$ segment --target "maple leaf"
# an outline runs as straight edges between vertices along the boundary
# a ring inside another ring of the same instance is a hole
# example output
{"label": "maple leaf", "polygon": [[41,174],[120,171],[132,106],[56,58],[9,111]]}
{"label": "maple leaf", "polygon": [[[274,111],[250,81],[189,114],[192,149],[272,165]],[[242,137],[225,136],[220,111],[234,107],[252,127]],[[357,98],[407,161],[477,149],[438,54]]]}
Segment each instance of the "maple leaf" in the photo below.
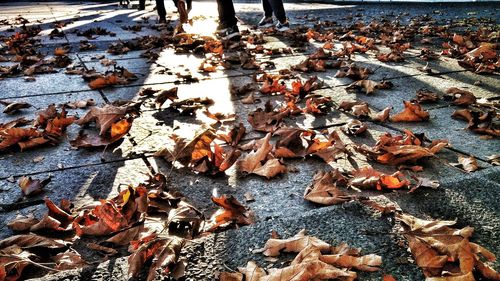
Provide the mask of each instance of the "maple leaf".
{"label": "maple leaf", "polygon": [[453,87],[446,90],[446,94],[448,94],[444,97],[447,99],[451,99],[454,105],[467,106],[476,103],[477,100],[473,93],[468,91],[464,90],[454,87]]}
{"label": "maple leaf", "polygon": [[41,133],[35,129],[31,128],[27,129],[21,128],[9,128],[5,129],[0,129],[0,151],[4,150],[12,146],[17,144],[20,148],[22,150],[29,148],[31,148],[48,143],[50,140],[45,139]]}
{"label": "maple leaf", "polygon": [[195,135],[192,139],[188,140],[184,138],[178,138],[176,135],[172,136],[175,142],[175,145],[172,151],[168,147],[160,149],[160,150],[154,154],[158,157],[163,155],[167,160],[172,162],[177,161],[182,164],[186,166],[194,160],[198,160],[207,155],[211,154],[209,147],[211,142],[217,137],[213,128],[205,126],[196,131]]}
{"label": "maple leaf", "polygon": [[347,195],[339,189],[337,185],[346,185],[347,181],[345,177],[341,174],[339,170],[331,170],[333,171],[326,172],[320,171],[315,174],[313,178],[313,182],[306,188],[304,195],[304,199],[313,202],[324,205],[332,205],[341,204],[350,201],[355,197]]}
{"label": "maple leaf", "polygon": [[212,202],[222,208],[212,215],[211,219],[206,231],[211,232],[221,227],[226,226],[233,223],[239,225],[249,225],[255,223],[255,216],[253,211],[248,208],[244,206],[239,202],[232,196],[223,195],[220,197],[212,197]]}
{"label": "maple leaf", "polygon": [[376,145],[371,148],[365,145],[359,146],[356,148],[359,152],[372,157],[382,164],[397,165],[407,162],[415,162],[420,159],[434,156],[434,154],[438,152],[447,145],[447,140],[435,140],[427,147],[423,146],[422,141],[415,136],[411,131],[405,130],[404,135],[393,137],[391,134],[387,133],[379,137]]}
{"label": "maple leaf", "polygon": [[416,101],[419,103],[434,103],[438,101],[439,100],[439,96],[435,93],[429,90],[425,89],[418,89],[416,93]]}
{"label": "maple leaf", "polygon": [[393,87],[392,83],[387,81],[383,81],[379,83],[371,80],[360,80],[355,82],[348,86],[347,86],[346,90],[364,90],[364,91],[367,95],[375,93],[375,89],[389,89]]}
{"label": "maple leaf", "polygon": [[379,61],[384,62],[400,62],[405,61],[405,57],[404,57],[403,53],[396,50],[392,50],[391,52],[387,53],[379,53],[376,57]]}
{"label": "maple leaf", "polygon": [[237,162],[238,168],[239,171],[251,174],[251,173],[266,177],[267,178],[271,178],[279,174],[287,172],[286,166],[281,163],[278,159],[272,158],[271,152],[272,150],[272,146],[269,141],[272,135],[269,132],[264,139],[261,146],[255,151],[251,152],[245,156]]}
{"label": "maple leaf", "polygon": [[295,70],[305,72],[322,72],[326,71],[326,64],[325,60],[320,59],[316,59],[306,58],[306,59],[298,64],[291,67],[292,70]]}
{"label": "maple leaf", "polygon": [[366,124],[361,122],[361,121],[354,119],[350,119],[342,128],[342,129],[346,134],[351,135],[356,135],[364,133],[367,129],[368,128]]}
{"label": "maple leaf", "polygon": [[265,104],[265,109],[258,108],[258,109],[248,114],[248,121],[252,126],[254,130],[264,132],[273,132],[277,130],[280,126],[282,122],[283,118],[287,117],[290,113],[289,108],[281,112],[279,111],[274,111],[269,101]]}
{"label": "maple leaf", "polygon": [[382,263],[381,257],[373,254],[362,256],[360,254],[360,250],[350,248],[345,244],[333,247],[317,238],[304,235],[306,230],[302,230],[298,234],[291,238],[287,239],[280,239],[272,238],[267,241],[265,247],[254,252],[264,251],[264,254],[268,256],[275,256],[279,255],[280,251],[289,252],[297,252],[298,254],[294,259],[289,266],[277,269],[271,268],[268,272],[258,267],[254,262],[249,262],[246,268],[239,268],[240,274],[231,273],[222,273],[220,280],[243,280],[243,274],[246,280],[272,281],[289,280],[329,280],[333,279],[350,280],[356,279],[357,274],[349,269],[353,268],[364,271],[377,271]]}
{"label": "maple leaf", "polygon": [[360,169],[352,171],[351,174],[352,178],[348,181],[350,185],[358,188],[376,188],[377,190],[390,189],[399,189],[403,187],[408,187],[410,183],[401,172],[397,172],[391,175],[388,175],[369,167],[365,167]]}
{"label": "maple leaf", "polygon": [[298,96],[302,98],[309,94],[313,91],[318,89],[320,87],[320,83],[317,82],[318,79],[317,76],[312,76],[314,77],[311,77],[303,83],[301,82],[303,81],[299,80],[292,82],[292,90],[290,93],[295,96]]}
{"label": "maple leaf", "polygon": [[323,141],[317,138],[312,140],[307,150],[307,154],[311,154],[319,157],[327,163],[335,162],[336,161],[343,156],[351,154],[346,148],[345,144],[343,142],[336,131],[333,131],[328,137],[326,141]]}
{"label": "maple leaf", "polygon": [[303,109],[303,112],[315,115],[319,115],[326,114],[328,110],[332,107],[333,104],[330,97],[311,97],[306,100],[306,108]]}
{"label": "maple leaf", "polygon": [[73,250],[67,250],[66,252],[62,253],[60,253],[54,256],[53,259],[56,264],[55,269],[60,270],[65,270],[83,267],[88,265],[88,263],[83,259],[79,253]]}
{"label": "maple leaf", "polygon": [[494,110],[491,110],[487,112],[483,112],[478,110],[462,109],[453,112],[452,117],[462,119],[468,121],[467,129],[480,134],[486,134],[494,136],[500,136],[500,129],[496,120],[498,120],[498,116]]}
{"label": "maple leaf", "polygon": [[140,219],[147,210],[146,208],[147,192],[144,187],[140,187],[134,188],[129,185],[129,188],[123,191],[116,197],[109,200],[101,200],[101,204],[95,207],[93,210],[84,212],[75,218],[73,222],[73,226],[78,236],[89,235],[98,236],[107,235],[124,229]]}
{"label": "maple leaf", "polygon": [[358,66],[353,63],[346,68],[343,68],[338,71],[335,75],[335,77],[340,78],[348,77],[349,78],[356,81],[359,80],[364,80],[368,78],[373,72],[368,68]]}
{"label": "maple leaf", "polygon": [[156,97],[155,99],[155,103],[157,108],[161,108],[164,103],[168,100],[173,101],[179,98],[178,97],[177,92],[178,94],[178,87],[173,87],[173,88],[166,90],[161,91]]}
{"label": "maple leaf", "polygon": [[28,103],[24,102],[11,102],[1,101],[0,99],[0,103],[4,105],[5,107],[3,111],[3,113],[8,114],[13,114],[17,113],[20,109],[24,109],[32,107],[32,105]]}
{"label": "maple leaf", "polygon": [[405,107],[403,111],[390,117],[391,122],[418,122],[425,121],[429,120],[429,113],[422,108],[419,103],[413,103],[409,101],[403,101]]}
{"label": "maple leaf", "polygon": [[344,110],[350,112],[354,115],[360,117],[365,117],[369,115],[370,111],[368,104],[366,102],[356,101],[342,101],[339,107],[340,110]]}
{"label": "maple leaf", "polygon": [[40,221],[33,216],[31,214],[27,216],[20,215],[16,215],[18,216],[7,224],[7,225],[11,230],[20,232],[29,230],[31,227],[39,222]]}
{"label": "maple leaf", "polygon": [[112,126],[116,122],[122,119],[128,113],[135,112],[137,105],[135,104],[131,105],[117,106],[111,104],[107,104],[102,107],[94,107],[89,110],[84,117],[75,122],[80,125],[84,125],[94,121],[96,122],[100,129],[99,135],[104,135]]}
{"label": "maple leaf", "polygon": [[51,180],[51,176],[46,179],[42,180],[38,180],[36,179],[34,180],[30,177],[29,177],[24,176],[19,179],[19,186],[25,196],[30,196],[35,195],[41,192],[42,192],[42,188],[46,186]]}
{"label": "maple leaf", "polygon": [[241,140],[244,135],[245,135],[246,129],[243,124],[244,123],[239,123],[239,125],[232,128],[228,134],[218,134],[218,137],[223,140],[228,144],[234,147],[236,147]]}
{"label": "maple leaf", "polygon": [[[404,232],[404,237],[409,241],[409,247],[417,265],[422,269],[425,276],[428,277],[439,278],[449,272],[458,280],[474,280],[471,273],[476,270],[478,273],[491,280],[499,280],[500,274],[495,271],[484,262],[495,261],[495,256],[486,249],[477,244],[470,242],[470,239],[473,233],[473,228],[467,227],[460,229],[452,228],[456,223],[455,221],[423,220],[403,213],[396,215],[396,219],[402,224]],[[450,276],[450,280],[455,280]]]}
{"label": "maple leaf", "polygon": [[262,79],[263,79],[263,84],[260,89],[261,94],[274,94],[272,93],[282,94],[285,92],[286,88],[285,84],[280,83],[280,76],[273,76],[265,74]]}
{"label": "maple leaf", "polygon": [[470,173],[480,169],[480,166],[478,164],[476,159],[472,156],[467,157],[465,156],[459,155],[458,158],[458,163],[450,163],[451,165],[458,166],[462,167],[466,172]]}
{"label": "maple leaf", "polygon": [[183,239],[175,237],[156,237],[156,234],[151,240],[139,241],[133,253],[128,257],[129,269],[129,275],[135,277],[139,274],[145,263],[151,260],[154,260],[150,267],[146,281],[153,281],[157,276],[157,270],[161,268],[162,274],[169,275],[173,272],[179,257],[180,252],[185,242]]}
{"label": "maple leaf", "polygon": [[111,124],[110,131],[105,135],[99,135],[95,133],[89,132],[80,131],[76,139],[70,141],[71,145],[75,147],[79,147],[87,148],[105,146],[109,145],[119,140],[128,133],[132,125],[133,118],[129,116],[129,118],[121,120]]}
{"label": "maple leaf", "polygon": [[273,238],[269,239],[265,244],[263,248],[253,251],[257,253],[261,253],[266,256],[271,256],[271,257],[280,255],[281,252],[293,252],[298,253],[300,252],[310,245],[313,246],[320,251],[326,253],[330,252],[331,245],[318,238],[312,236],[306,235],[306,231],[307,230],[303,229],[294,236],[287,239],[283,239]]}
{"label": "maple leaf", "polygon": [[281,136],[275,145],[273,154],[277,157],[282,158],[286,158],[305,157],[307,154],[307,149],[308,145],[303,137],[304,136],[312,136],[315,134],[310,131],[297,128],[285,127],[277,130],[273,135]]}
{"label": "maple leaf", "polygon": [[391,107],[386,107],[386,108],[376,114],[375,114],[371,116],[371,120],[381,122],[386,122],[389,117],[390,113]]}

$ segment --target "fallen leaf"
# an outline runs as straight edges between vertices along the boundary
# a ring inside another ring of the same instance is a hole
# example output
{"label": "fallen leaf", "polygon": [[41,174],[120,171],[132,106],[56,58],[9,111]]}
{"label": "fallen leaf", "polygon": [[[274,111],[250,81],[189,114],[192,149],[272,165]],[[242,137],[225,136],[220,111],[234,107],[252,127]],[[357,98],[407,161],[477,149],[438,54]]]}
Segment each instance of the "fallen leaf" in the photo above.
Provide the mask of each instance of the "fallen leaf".
{"label": "fallen leaf", "polygon": [[14,220],[10,221],[7,225],[11,230],[21,232],[29,230],[31,227],[39,222],[38,218],[37,220],[33,215],[24,216],[22,215],[18,215]]}
{"label": "fallen leaf", "polygon": [[32,105],[28,103],[24,102],[14,102],[12,103],[4,101],[0,101],[1,104],[5,105],[5,107],[3,111],[3,113],[8,114],[12,114],[17,113],[20,109],[24,109],[32,107]]}
{"label": "fallen leaf", "polygon": [[386,107],[386,108],[376,114],[375,114],[370,118],[374,121],[382,122],[386,122],[388,120],[390,113],[391,107]]}
{"label": "fallen leaf", "polygon": [[439,100],[439,96],[435,93],[429,90],[425,89],[418,89],[416,93],[416,101],[419,103],[434,103],[438,101]]}
{"label": "fallen leaf", "polygon": [[366,188],[370,189],[374,188],[378,190],[389,189],[399,189],[403,187],[408,187],[410,183],[401,172],[397,172],[391,175],[388,175],[369,167],[365,167],[351,172],[352,177],[349,181],[349,185],[359,188],[366,189]]}
{"label": "fallen leaf", "polygon": [[451,99],[454,105],[467,106],[476,103],[476,98],[473,93],[468,91],[464,90],[454,87],[453,87],[446,90],[446,94],[445,98]]}
{"label": "fallen leaf", "polygon": [[322,252],[328,253],[332,247],[329,244],[315,237],[306,235],[306,231],[304,228],[291,238],[285,239],[270,238],[265,244],[263,248],[254,251],[254,253],[261,253],[266,256],[279,256],[281,252],[292,252],[299,253],[307,247],[312,246]]}
{"label": "fallen leaf", "polygon": [[282,112],[273,110],[269,100],[265,105],[265,109],[258,108],[256,111],[251,112],[248,116],[248,121],[252,126],[254,130],[264,132],[273,132],[277,130],[280,126],[282,122],[283,118],[287,117],[290,112],[288,109]]}
{"label": "fallen leaf", "polygon": [[[498,280],[499,274],[483,262],[484,260],[489,261],[495,260],[495,256],[490,252],[479,245],[469,241],[473,233],[473,228],[469,227],[458,229],[451,227],[457,223],[455,221],[423,220],[403,213],[396,215],[396,219],[402,224],[404,233],[403,234],[409,243],[409,247],[417,265],[423,270],[424,275],[432,280],[475,280],[472,276],[473,271],[478,273],[493,280]],[[446,272],[454,272],[457,279],[446,279]]]}
{"label": "fallen leaf", "polygon": [[465,156],[459,155],[458,158],[458,163],[456,163],[456,166],[459,166],[463,168],[466,172],[470,173],[475,171],[479,169],[480,168],[475,158],[471,156]]}
{"label": "fallen leaf", "polygon": [[232,196],[223,195],[220,197],[212,197],[212,202],[222,208],[212,215],[211,219],[206,231],[211,232],[221,227],[226,226],[233,223],[239,225],[249,225],[255,223],[255,216],[253,211],[248,208],[244,206],[239,202]]}
{"label": "fallen leaf", "polygon": [[429,120],[429,113],[423,109],[422,108],[418,103],[413,103],[409,101],[403,101],[404,103],[405,109],[401,112],[397,114],[390,117],[391,122],[418,122],[425,121]]}
{"label": "fallen leaf", "polygon": [[139,245],[135,251],[128,257],[129,269],[129,275],[135,277],[139,274],[146,263],[151,260],[153,261],[149,269],[148,275],[146,279],[148,281],[154,280],[157,276],[157,270],[161,269],[161,272],[167,276],[172,273],[179,258],[180,252],[184,244],[184,240],[176,237],[172,237],[156,237],[151,240]]}
{"label": "fallen leaf", "polygon": [[355,119],[351,119],[343,126],[342,127],[342,131],[349,135],[358,135],[364,133],[367,129],[368,128],[366,124],[361,122],[361,121]]}
{"label": "fallen leaf", "polygon": [[320,171],[315,174],[313,178],[313,182],[306,188],[304,195],[304,199],[316,203],[324,205],[332,205],[341,204],[353,200],[354,197],[347,195],[338,188],[338,185],[346,186],[347,182],[346,178],[337,170],[331,170],[333,171],[326,172]]}
{"label": "fallen leaf", "polygon": [[34,180],[30,177],[29,177],[24,176],[19,179],[19,186],[25,196],[32,196],[42,192],[42,188],[46,186],[51,180],[51,176],[46,179],[42,180],[38,180],[36,179]]}

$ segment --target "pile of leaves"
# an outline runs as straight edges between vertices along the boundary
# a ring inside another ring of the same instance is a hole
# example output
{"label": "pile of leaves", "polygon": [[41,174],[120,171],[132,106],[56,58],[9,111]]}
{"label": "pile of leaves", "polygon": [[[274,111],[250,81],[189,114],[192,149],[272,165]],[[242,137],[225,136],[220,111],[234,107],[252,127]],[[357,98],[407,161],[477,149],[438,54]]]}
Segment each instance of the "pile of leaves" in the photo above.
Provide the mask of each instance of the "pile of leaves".
{"label": "pile of leaves", "polygon": [[246,267],[239,268],[239,272],[234,273],[224,272],[220,274],[219,281],[238,281],[245,280],[268,281],[295,280],[356,280],[357,274],[354,270],[370,272],[381,270],[379,267],[382,263],[382,258],[376,254],[361,255],[361,249],[350,248],[347,244],[343,243],[337,246],[333,246],[315,237],[306,235],[304,229],[292,237],[287,239],[272,238],[267,241],[265,247],[255,252],[261,252],[266,256],[270,257],[279,256],[281,252],[298,253],[288,266],[281,268],[271,268],[266,270],[260,267],[254,261],[249,261]]}
{"label": "pile of leaves", "polygon": [[[46,197],[47,212],[41,219],[30,216],[20,216],[8,223],[8,227],[19,234],[0,241],[0,276],[2,280],[17,280],[21,278],[24,271],[37,267],[50,270],[64,270],[88,266],[90,262],[85,259],[96,259],[95,253],[103,254],[105,259],[119,254],[128,247],[129,275],[138,276],[148,261],[153,261],[148,271],[147,280],[155,279],[160,268],[163,274],[169,274],[177,278],[183,275],[183,266],[179,261],[179,254],[186,240],[198,235],[202,229],[203,215],[196,209],[184,201],[182,195],[167,190],[165,176],[157,174],[146,182],[135,187],[129,186],[120,192],[117,196],[110,199],[103,199],[76,210],[68,200],[62,200],[59,207]],[[84,257],[82,246],[92,251],[91,256]],[[44,264],[54,265],[50,268]]]}

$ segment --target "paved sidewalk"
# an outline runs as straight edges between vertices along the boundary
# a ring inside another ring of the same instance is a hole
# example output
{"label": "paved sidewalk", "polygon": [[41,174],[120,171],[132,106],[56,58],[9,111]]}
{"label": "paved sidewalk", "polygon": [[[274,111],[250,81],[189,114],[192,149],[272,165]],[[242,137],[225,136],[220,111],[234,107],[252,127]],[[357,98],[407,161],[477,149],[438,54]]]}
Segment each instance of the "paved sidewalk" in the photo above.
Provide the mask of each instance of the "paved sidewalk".
{"label": "paved sidewalk", "polygon": [[[0,240],[14,234],[5,224],[20,214],[44,215],[43,197],[49,197],[54,203],[67,198],[79,207],[99,199],[116,196],[124,185],[144,183],[150,173],[162,172],[170,175],[168,183],[208,216],[218,208],[209,200],[213,192],[232,195],[256,212],[256,224],[209,235],[190,241],[182,253],[188,263],[186,271],[187,280],[213,280],[217,273],[245,265],[248,260],[255,260],[262,265],[270,264],[262,256],[252,253],[252,249],[261,248],[274,229],[283,237],[289,237],[304,227],[311,234],[330,242],[345,242],[364,251],[381,255],[384,261],[381,273],[360,273],[359,280],[380,280],[384,273],[391,274],[399,280],[424,280],[421,270],[414,264],[410,253],[398,243],[402,238],[394,231],[395,222],[355,202],[322,208],[303,199],[304,190],[311,182],[315,171],[330,169],[322,160],[308,158],[285,161],[294,171],[269,180],[256,176],[241,177],[231,169],[226,177],[212,177],[194,173],[186,169],[172,169],[171,163],[152,155],[167,143],[172,132],[188,136],[209,119],[205,115],[183,116],[166,109],[156,110],[148,102],[122,142],[106,149],[73,149],[68,141],[77,137],[79,126],[69,126],[66,140],[55,146],[38,147],[33,150],[0,152]],[[0,100],[31,103],[33,107],[21,111],[13,116],[0,113],[0,124],[19,117],[34,118],[36,112],[52,104],[92,99],[99,105],[121,100],[137,100],[139,91],[149,87],[162,90],[177,86],[179,98],[206,97],[214,100],[210,113],[236,114],[235,125],[242,121],[248,132],[243,141],[262,138],[264,134],[252,131],[246,116],[258,107],[263,107],[266,101],[279,102],[278,96],[256,94],[262,103],[246,105],[229,91],[253,82],[254,70],[238,68],[202,73],[198,69],[204,58],[190,53],[175,52],[172,46],[166,47],[153,62],[144,57],[142,49],[115,56],[107,52],[109,45],[121,41],[126,42],[149,35],[158,37],[163,32],[156,27],[157,18],[150,0],[145,11],[119,8],[116,3],[78,2],[0,3],[0,18],[13,22],[18,15],[43,29],[35,38],[40,40],[39,51],[51,55],[57,47],[70,46],[69,56],[75,65],[99,71],[112,70],[99,62],[104,56],[137,75],[138,79],[129,84],[94,90],[78,75],[66,75],[63,68],[54,73],[34,75],[35,81],[25,81],[24,75],[0,79]],[[443,100],[436,104],[422,105],[431,115],[429,122],[407,123],[378,123],[367,121],[368,133],[359,137],[341,135],[344,141],[374,145],[378,137],[387,131],[396,136],[406,129],[425,134],[428,139],[448,139],[451,146],[425,162],[424,169],[419,175],[440,181],[440,187],[436,190],[420,189],[413,193],[402,191],[389,192],[363,191],[365,196],[382,196],[396,203],[407,213],[424,218],[456,220],[459,227],[472,226],[475,230],[472,240],[500,256],[500,168],[488,162],[488,156],[500,153],[500,143],[497,138],[485,138],[465,129],[467,123],[450,117],[455,108]],[[355,64],[375,70],[370,79],[376,81],[388,80],[394,84],[394,89],[377,91],[373,96],[345,91],[352,79],[335,77],[336,69],[329,69],[325,72],[295,73],[304,80],[316,74],[325,84],[314,92],[331,98],[335,109],[323,116],[303,115],[287,120],[286,124],[320,132],[324,130],[332,131],[346,124],[353,116],[335,108],[344,100],[365,100],[375,113],[391,105],[394,113],[403,111],[403,100],[412,100],[418,90],[424,88],[440,94],[454,86],[473,92],[476,97],[496,101],[500,98],[499,74],[480,75],[464,69],[454,59],[440,56],[438,60],[424,61],[419,56],[419,45],[405,51],[407,61],[400,63],[382,63],[371,53],[352,55]],[[452,20],[475,17],[499,18],[499,5],[475,3],[473,7],[460,5],[348,5],[287,3],[285,7],[294,26],[311,26],[323,21],[333,21],[346,26],[362,21],[399,19],[408,24],[412,17],[427,15],[444,24]],[[265,35],[263,47],[275,50],[290,48],[292,53],[256,56],[257,62],[273,61],[275,67],[270,73],[296,65],[322,45],[316,41],[296,47],[290,39],[280,35]],[[67,271],[45,276],[40,280],[127,280],[127,257],[120,257],[89,268]],[[194,24],[186,26],[186,32],[209,35],[216,29],[216,5],[212,1],[194,2],[191,16]],[[260,3],[236,3],[241,30],[253,30],[261,15]],[[27,199],[23,197],[17,183],[21,176],[31,176],[36,179],[53,178],[42,194]],[[98,36],[87,40],[97,46],[93,51],[79,51],[80,41],[85,39],[74,32],[97,27],[105,29],[115,34]],[[475,155],[481,169],[471,174],[451,165],[461,156]],[[347,169],[369,165],[366,157],[357,154],[353,163],[343,162],[336,164]],[[170,29],[178,21],[173,4],[166,0]],[[64,22],[64,36],[49,38],[54,24]],[[0,25],[0,36],[10,36],[22,24],[18,23],[11,29],[11,25]],[[370,163],[375,168],[392,173],[396,168]],[[190,83],[178,75],[189,73],[199,81]],[[69,113],[83,116],[88,109],[70,109]],[[427,64],[435,73],[430,75],[418,70]],[[255,197],[255,201],[244,202],[247,191]],[[440,53],[440,45],[434,44],[429,47]],[[137,31],[123,29],[137,24]],[[12,62],[0,62],[0,66],[9,66]],[[500,263],[496,262],[493,267],[499,271]],[[476,27],[481,22],[471,22]]]}

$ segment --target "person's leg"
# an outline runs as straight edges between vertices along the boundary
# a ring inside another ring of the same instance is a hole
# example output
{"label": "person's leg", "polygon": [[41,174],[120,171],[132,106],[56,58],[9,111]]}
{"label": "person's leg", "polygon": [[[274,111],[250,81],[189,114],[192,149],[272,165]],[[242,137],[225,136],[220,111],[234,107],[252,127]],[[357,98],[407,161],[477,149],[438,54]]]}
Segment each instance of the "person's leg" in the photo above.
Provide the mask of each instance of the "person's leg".
{"label": "person's leg", "polygon": [[139,0],[139,5],[138,10],[144,10],[145,8],[145,4],[146,0]]}
{"label": "person's leg", "polygon": [[273,21],[272,17],[273,13],[273,10],[270,4],[270,0],[261,0],[263,6],[264,14],[263,18],[260,20],[258,24],[259,28],[265,28],[270,27],[273,25]]}
{"label": "person's leg", "polygon": [[219,19],[221,26],[226,27],[232,27],[236,26],[237,22],[237,20],[235,14],[234,6],[232,0],[217,0]]}
{"label": "person's leg", "polygon": [[186,0],[187,8],[187,9],[188,14],[191,10],[192,8],[192,0]]}
{"label": "person's leg", "polygon": [[264,17],[268,17],[266,18],[272,17],[273,13],[273,10],[269,2],[271,0],[262,0],[262,2],[264,13]]}
{"label": "person's leg", "polygon": [[281,0],[262,0],[265,1],[269,1],[269,3],[272,8],[274,15],[278,20],[281,23],[285,23],[286,21],[286,13],[284,9],[283,1]]}
{"label": "person's leg", "polygon": [[188,19],[188,13],[189,11],[187,7],[186,6],[186,0],[173,0],[174,3],[177,8],[179,15],[179,19],[180,23],[186,23]]}
{"label": "person's leg", "polygon": [[164,0],[156,0],[156,6],[160,21],[162,24],[165,20],[166,22],[166,11],[165,9]]}

